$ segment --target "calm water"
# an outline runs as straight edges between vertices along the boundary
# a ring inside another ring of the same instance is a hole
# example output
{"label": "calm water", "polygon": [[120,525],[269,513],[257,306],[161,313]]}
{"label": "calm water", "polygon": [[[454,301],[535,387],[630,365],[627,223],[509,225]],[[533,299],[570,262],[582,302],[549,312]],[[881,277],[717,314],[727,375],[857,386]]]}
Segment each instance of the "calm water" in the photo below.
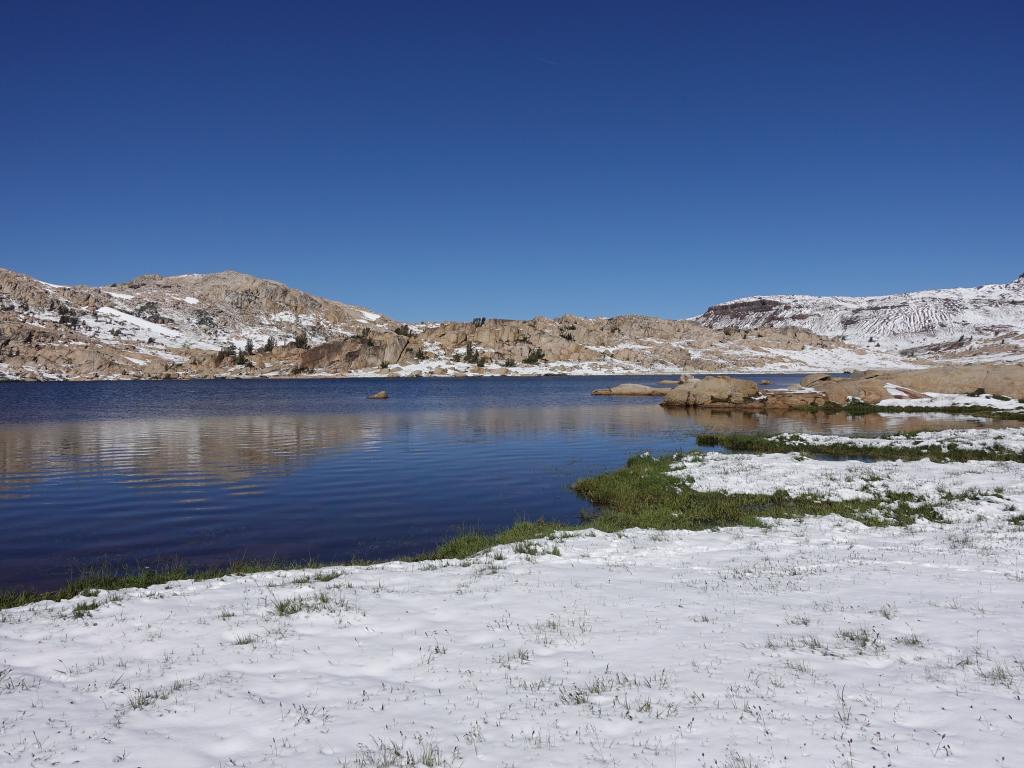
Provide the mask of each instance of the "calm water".
{"label": "calm water", "polygon": [[[174,556],[198,565],[227,561],[239,557],[336,560],[377,558],[422,551],[463,527],[500,528],[524,516],[576,522],[587,505],[568,489],[576,478],[619,467],[629,456],[645,450],[660,453],[693,448],[695,435],[703,431],[824,431],[873,432],[970,424],[962,420],[840,415],[766,415],[662,409],[655,398],[596,398],[589,391],[624,380],[598,377],[293,381],[234,381],[4,384],[0,394],[0,587],[46,588],[65,580],[73,570],[101,559],[137,566]],[[385,386],[392,399],[368,401],[366,395]],[[799,376],[771,376],[772,382],[785,386]],[[627,380],[653,382],[660,377],[635,377]]]}

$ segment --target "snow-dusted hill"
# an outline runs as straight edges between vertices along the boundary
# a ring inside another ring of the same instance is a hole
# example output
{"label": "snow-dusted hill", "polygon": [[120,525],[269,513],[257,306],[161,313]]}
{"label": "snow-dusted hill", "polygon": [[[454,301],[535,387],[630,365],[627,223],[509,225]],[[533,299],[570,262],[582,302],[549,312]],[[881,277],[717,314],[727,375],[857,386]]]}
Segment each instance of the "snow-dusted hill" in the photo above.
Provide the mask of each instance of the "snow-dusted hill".
{"label": "snow-dusted hill", "polygon": [[1013,282],[968,288],[941,289],[871,297],[824,297],[801,295],[776,295],[742,298],[715,305],[695,319],[711,329],[754,329],[799,327],[823,336],[840,338],[858,346],[903,354],[908,357],[952,357],[969,356],[975,360],[1018,360],[1024,356],[1024,279],[1024,274]]}
{"label": "snow-dusted hill", "polygon": [[402,324],[360,307],[313,296],[282,284],[234,272],[172,276],[146,275],[127,282],[98,287],[55,285],[0,268],[0,378],[59,379],[178,378],[219,376],[354,375],[497,375],[673,372],[703,370],[828,370],[899,365],[898,356],[873,353],[799,329],[767,330],[747,334],[707,328],[697,322],[637,316],[590,318],[568,316],[522,320],[478,318],[471,322]]}
{"label": "snow-dusted hill", "polygon": [[1016,362],[1024,359],[1024,277],[1010,284],[869,298],[778,296],[743,299],[715,306],[695,320],[670,320],[638,315],[592,318],[569,316],[523,320],[477,318],[473,321],[403,324],[358,306],[320,298],[275,282],[235,272],[171,276],[147,275],[122,283],[98,287],[55,285],[0,268],[0,379],[188,378],[217,376],[358,375],[368,376],[463,375],[612,374],[730,371],[823,371],[918,367],[941,362]]}

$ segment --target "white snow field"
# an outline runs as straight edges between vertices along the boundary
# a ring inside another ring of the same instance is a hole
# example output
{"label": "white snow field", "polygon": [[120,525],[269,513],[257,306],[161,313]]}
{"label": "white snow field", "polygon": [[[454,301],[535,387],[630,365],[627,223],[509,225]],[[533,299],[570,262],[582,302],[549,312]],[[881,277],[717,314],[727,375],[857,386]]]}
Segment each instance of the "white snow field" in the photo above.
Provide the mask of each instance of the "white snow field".
{"label": "white snow field", "polygon": [[924,493],[979,491],[942,509],[954,522],[882,528],[830,516],[702,532],[585,532],[539,543],[536,555],[502,547],[466,560],[274,572],[39,603],[0,612],[0,765],[255,766],[689,766],[729,768],[800,766],[1020,766],[1024,755],[1024,529],[1010,520],[1024,508],[1024,472],[1017,462],[820,462],[789,455],[711,455],[679,469],[700,485],[747,490],[759,475],[765,487],[799,490],[828,465],[834,493],[862,493],[866,467],[874,490],[916,488]]}

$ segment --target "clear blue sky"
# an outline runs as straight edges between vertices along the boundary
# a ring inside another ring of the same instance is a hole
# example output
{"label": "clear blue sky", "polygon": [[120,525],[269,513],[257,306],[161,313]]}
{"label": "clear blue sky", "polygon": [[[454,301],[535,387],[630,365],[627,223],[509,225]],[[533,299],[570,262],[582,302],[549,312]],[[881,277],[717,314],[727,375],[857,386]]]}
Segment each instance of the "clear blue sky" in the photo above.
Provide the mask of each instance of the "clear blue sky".
{"label": "clear blue sky", "polygon": [[719,300],[755,292],[868,293],[1008,281],[1024,269],[1024,2],[481,2],[136,2],[0,0],[0,265],[56,282],[106,283],[148,272],[246,271],[407,320],[635,312],[686,317]]}

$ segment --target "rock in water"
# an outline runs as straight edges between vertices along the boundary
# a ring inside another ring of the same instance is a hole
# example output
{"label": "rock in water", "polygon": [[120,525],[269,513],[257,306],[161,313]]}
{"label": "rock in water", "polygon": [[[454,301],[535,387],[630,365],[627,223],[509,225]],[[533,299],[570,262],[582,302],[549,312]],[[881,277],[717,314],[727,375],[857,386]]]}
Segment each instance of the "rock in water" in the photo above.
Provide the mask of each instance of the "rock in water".
{"label": "rock in water", "polygon": [[751,404],[753,398],[759,394],[757,387],[752,381],[725,376],[713,376],[683,383],[671,390],[661,404],[667,407],[705,407],[717,405],[727,405],[738,406]]}
{"label": "rock in water", "polygon": [[368,399],[388,399],[388,393],[384,390],[382,390],[368,396]]}
{"label": "rock in water", "polygon": [[651,396],[664,395],[668,394],[671,390],[667,388],[658,388],[640,384],[629,383],[625,383],[609,388],[596,389],[592,391],[592,395],[603,396]]}

